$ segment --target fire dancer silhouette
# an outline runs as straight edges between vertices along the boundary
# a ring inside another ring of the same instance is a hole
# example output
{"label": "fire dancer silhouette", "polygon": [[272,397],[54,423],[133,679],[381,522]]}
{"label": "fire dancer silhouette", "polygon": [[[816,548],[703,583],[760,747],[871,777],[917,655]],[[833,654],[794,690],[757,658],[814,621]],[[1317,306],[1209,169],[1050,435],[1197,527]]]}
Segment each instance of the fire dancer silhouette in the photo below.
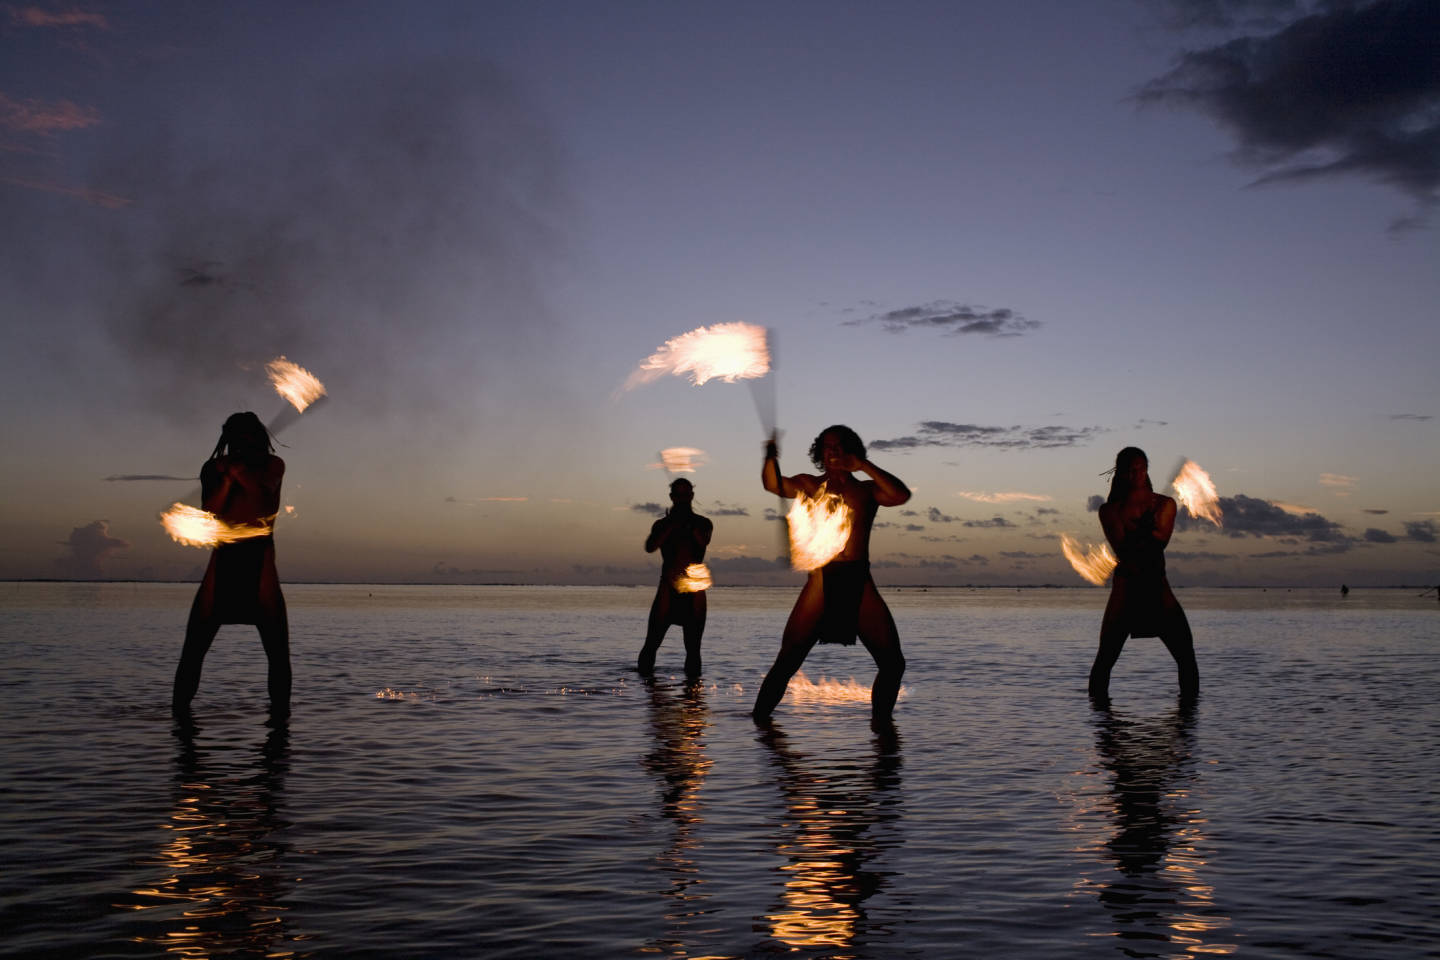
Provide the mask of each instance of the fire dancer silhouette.
{"label": "fire dancer silhouette", "polygon": [[[198,688],[203,660],[222,624],[252,624],[257,626],[268,661],[268,687],[272,716],[283,720],[289,713],[291,686],[287,613],[276,570],[273,535],[267,535],[216,546],[190,611],[182,654],[173,686],[172,710],[178,717],[188,717],[190,704]],[[274,455],[267,429],[253,412],[235,413],[226,420],[214,452],[201,469],[202,507],[228,524],[272,527],[279,510],[284,461]]]}
{"label": "fire dancer silhouette", "polygon": [[[773,435],[767,444],[761,478],[765,489],[782,497],[816,496],[823,485],[828,493],[840,496],[851,515],[850,535],[838,553],[824,565],[812,571],[787,620],[778,654],[757,695],[752,714],[757,723],[767,721],[785,693],[788,683],[817,642],[852,645],[858,635],[879,668],[871,690],[872,726],[879,730],[889,727],[905,666],[896,625],[870,574],[868,549],[872,524],[879,506],[898,506],[908,501],[911,493],[902,481],[868,461],[862,439],[848,426],[836,425],[826,428],[814,441],[808,454],[822,475],[799,474],[787,477],[780,473],[777,438]],[[864,481],[852,476],[858,471],[872,478]]]}
{"label": "fire dancer silhouette", "polygon": [[688,678],[695,679],[701,674],[701,642],[707,615],[707,592],[687,583],[687,567],[702,562],[713,532],[713,522],[692,510],[694,490],[690,480],[679,478],[670,483],[671,509],[653,524],[644,546],[648,554],[660,549],[662,560],[661,575],[649,615],[646,638],[637,660],[637,670],[644,675],[653,674],[656,655],[670,624],[680,625],[686,652],[685,671]]}
{"label": "fire dancer silhouette", "polygon": [[1148,474],[1148,459],[1141,449],[1127,446],[1117,454],[1107,501],[1098,509],[1101,526],[1119,561],[1113,573],[1111,593],[1103,617],[1098,650],[1090,672],[1088,686],[1090,696],[1098,701],[1107,701],[1111,671],[1128,637],[1159,637],[1176,661],[1182,696],[1192,697],[1198,692],[1199,682],[1191,629],[1166,577],[1164,551],[1173,531],[1177,505],[1172,498],[1155,493]]}

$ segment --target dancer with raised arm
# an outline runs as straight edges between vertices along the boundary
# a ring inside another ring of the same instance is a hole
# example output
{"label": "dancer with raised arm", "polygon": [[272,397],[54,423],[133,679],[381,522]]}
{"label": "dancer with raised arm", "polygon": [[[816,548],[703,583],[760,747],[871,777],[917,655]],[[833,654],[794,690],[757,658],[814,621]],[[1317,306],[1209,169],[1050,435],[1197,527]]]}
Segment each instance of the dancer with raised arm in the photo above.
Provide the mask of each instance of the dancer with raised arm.
{"label": "dancer with raised arm", "polygon": [[[875,661],[878,669],[871,691],[872,725],[877,729],[889,728],[905,665],[895,621],[871,578],[868,551],[871,530],[878,507],[904,505],[911,491],[897,478],[868,461],[861,438],[848,426],[834,425],[821,432],[810,448],[810,457],[822,474],[781,475],[777,441],[773,434],[766,447],[761,479],[766,490],[786,498],[819,496],[822,492],[840,497],[851,518],[849,537],[834,558],[811,572],[784,628],[780,650],[763,683],[752,710],[756,722],[766,722],[784,695],[789,681],[817,642],[853,644],[857,635]],[[856,473],[866,474],[870,479],[858,479]]]}

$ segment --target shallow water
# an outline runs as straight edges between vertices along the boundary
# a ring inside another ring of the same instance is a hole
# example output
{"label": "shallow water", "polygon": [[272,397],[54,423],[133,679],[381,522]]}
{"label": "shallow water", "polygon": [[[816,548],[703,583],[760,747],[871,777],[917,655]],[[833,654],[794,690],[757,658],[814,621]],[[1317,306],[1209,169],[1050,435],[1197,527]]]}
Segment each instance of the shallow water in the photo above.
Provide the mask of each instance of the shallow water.
{"label": "shallow water", "polygon": [[[624,588],[288,586],[296,683],[295,715],[286,729],[265,726],[264,659],[252,628],[225,627],[206,663],[193,735],[177,731],[167,715],[169,688],[193,586],[0,583],[6,733],[0,755],[5,867],[0,876],[0,956],[532,957],[537,956],[1071,957],[1440,957],[1435,785],[1440,771],[1436,603],[1401,591],[1180,591],[1196,635],[1204,693],[1193,711],[1175,703],[1173,666],[1158,641],[1131,641],[1116,670],[1110,711],[1094,711],[1082,693],[1105,593],[1098,590],[887,590],[910,665],[893,738],[870,733],[864,691],[821,686],[781,704],[773,732],[757,731],[747,713],[795,591],[721,588],[711,593],[703,685],[683,684],[678,628],[660,650],[661,679],[647,686],[632,674],[650,591]],[[820,647],[806,665],[807,676],[868,684],[873,671],[863,648]]]}

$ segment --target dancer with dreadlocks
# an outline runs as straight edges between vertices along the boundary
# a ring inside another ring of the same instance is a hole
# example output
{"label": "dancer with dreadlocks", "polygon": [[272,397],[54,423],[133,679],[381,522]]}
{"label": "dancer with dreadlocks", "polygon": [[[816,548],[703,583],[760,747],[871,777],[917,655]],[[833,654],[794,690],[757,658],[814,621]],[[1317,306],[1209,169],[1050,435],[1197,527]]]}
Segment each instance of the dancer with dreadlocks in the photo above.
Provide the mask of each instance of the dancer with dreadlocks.
{"label": "dancer with dreadlocks", "polygon": [[1177,663],[1181,695],[1192,698],[1199,690],[1198,672],[1190,626],[1166,578],[1164,551],[1173,531],[1177,508],[1174,499],[1154,492],[1145,452],[1136,447],[1126,447],[1117,454],[1107,501],[1098,509],[1101,526],[1119,562],[1113,573],[1111,593],[1103,617],[1098,650],[1090,672],[1088,686],[1090,696],[1098,701],[1107,701],[1111,672],[1128,637],[1159,637]]}
{"label": "dancer with dreadlocks", "polygon": [[190,611],[182,654],[173,685],[172,710],[179,717],[188,717],[190,704],[198,688],[203,660],[222,624],[252,624],[257,627],[268,661],[268,687],[272,717],[281,721],[289,714],[291,684],[287,613],[276,570],[273,536],[269,533],[279,511],[284,462],[274,454],[268,430],[253,412],[240,412],[227,418],[214,451],[201,469],[202,507],[229,525],[266,528],[266,534],[216,546]]}

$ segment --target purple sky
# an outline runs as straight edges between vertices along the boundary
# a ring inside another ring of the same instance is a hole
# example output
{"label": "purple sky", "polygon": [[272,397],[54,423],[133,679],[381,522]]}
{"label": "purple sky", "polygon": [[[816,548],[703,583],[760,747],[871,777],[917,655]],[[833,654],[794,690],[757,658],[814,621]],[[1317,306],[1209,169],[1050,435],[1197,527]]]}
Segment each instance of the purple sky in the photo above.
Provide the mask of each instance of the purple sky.
{"label": "purple sky", "polygon": [[701,325],[741,320],[773,327],[779,352],[773,383],[786,471],[804,471],[808,440],[830,422],[849,422],[917,493],[907,510],[883,510],[873,544],[877,575],[892,583],[1074,583],[1057,537],[1101,538],[1089,501],[1120,446],[1145,447],[1158,487],[1185,456],[1207,468],[1226,499],[1227,525],[1186,524],[1169,548],[1176,583],[1440,583],[1440,386],[1433,360],[1440,275],[1434,213],[1440,176],[1440,6],[1429,1],[1110,3],[477,4],[249,5],[0,3],[0,301],[9,347],[2,358],[7,459],[0,499],[0,577],[196,577],[205,554],[168,541],[155,515],[194,488],[194,477],[230,411],[280,412],[261,367],[281,353],[319,374],[332,396],[283,432],[288,515],[279,526],[281,574],[288,579],[647,582],[656,570],[640,545],[666,488],[656,451],[677,445],[705,449],[696,507],[717,519],[712,558],[718,583],[786,582],[758,474],[762,427],[746,387],[667,380],[617,394],[636,364],[668,338]]}

